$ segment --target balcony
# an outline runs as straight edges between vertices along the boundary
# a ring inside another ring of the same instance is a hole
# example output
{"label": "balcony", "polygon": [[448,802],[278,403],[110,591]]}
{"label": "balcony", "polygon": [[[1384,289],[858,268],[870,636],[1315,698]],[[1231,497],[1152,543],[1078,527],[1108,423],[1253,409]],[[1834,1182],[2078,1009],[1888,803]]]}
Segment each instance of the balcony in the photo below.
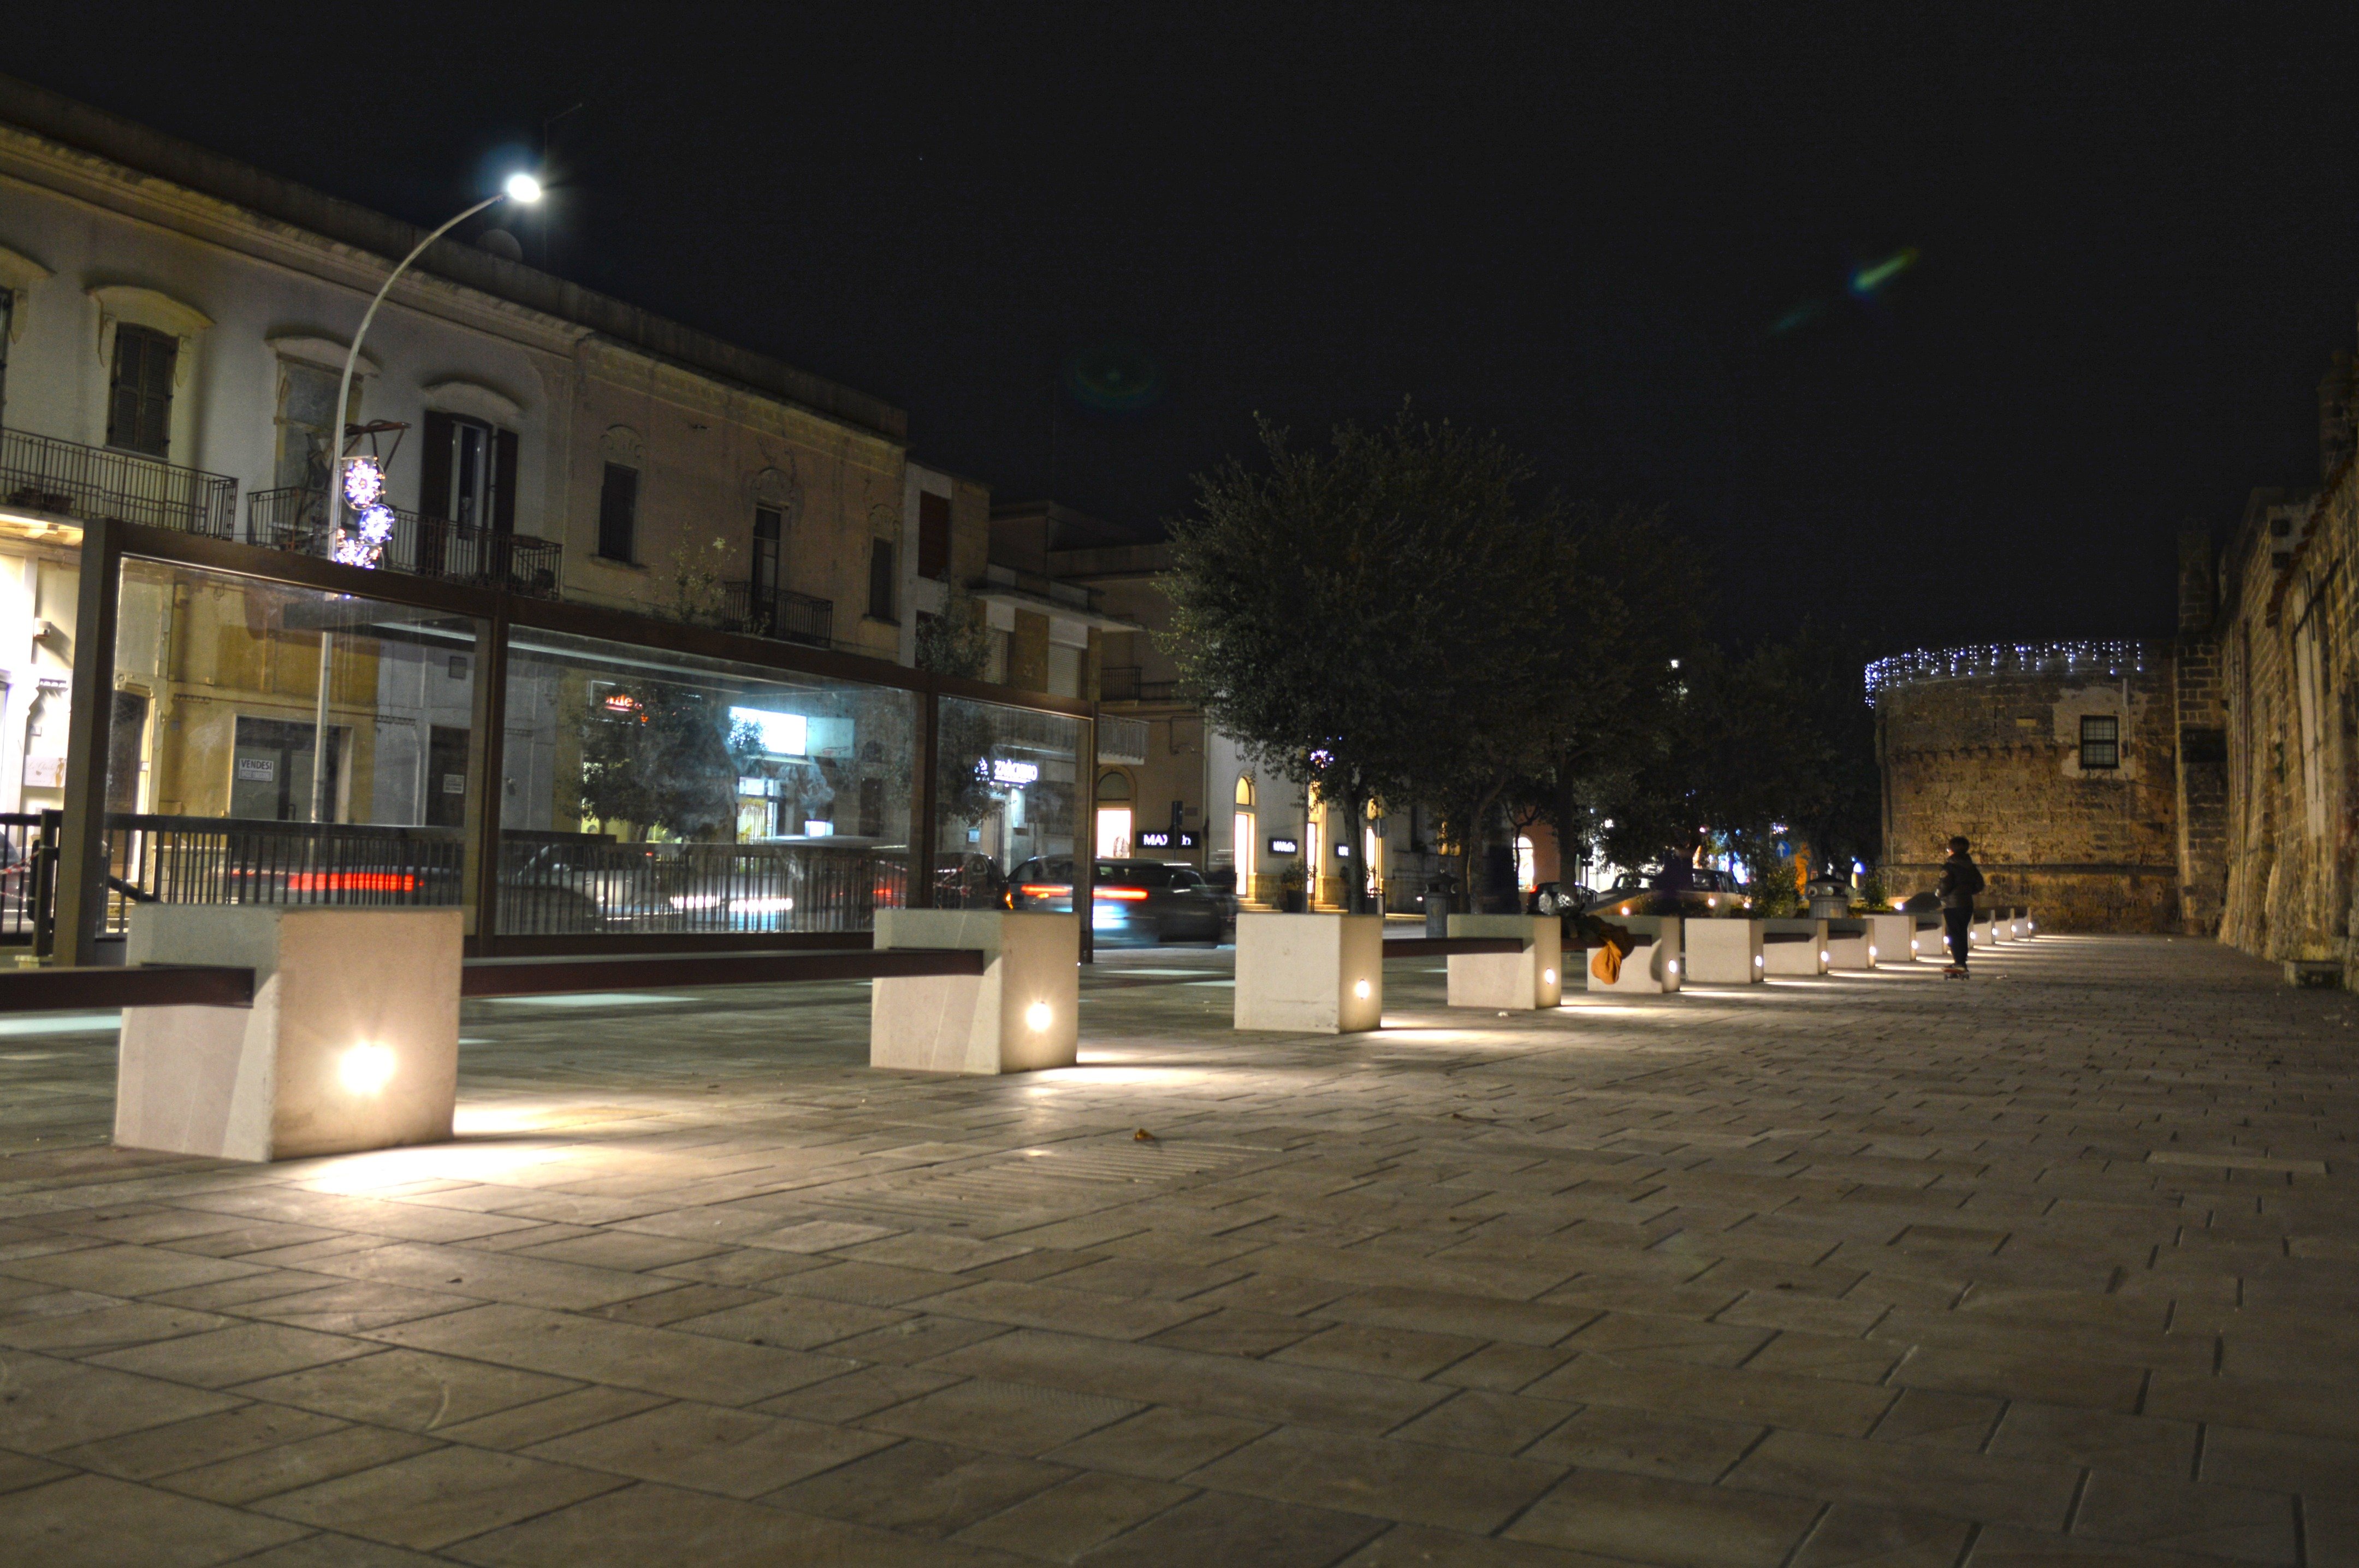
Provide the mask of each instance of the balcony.
{"label": "balcony", "polygon": [[50,522],[77,526],[97,519],[120,521],[222,538],[234,535],[236,481],[121,451],[12,429],[0,429],[0,505],[33,523]]}
{"label": "balcony", "polygon": [[832,646],[832,600],[740,579],[723,584],[723,623],[724,629],[823,648]]}
{"label": "balcony", "polygon": [[976,587],[981,589],[1004,589],[1044,601],[1049,605],[1072,609],[1093,616],[1102,613],[1102,594],[1095,589],[1017,568],[995,564],[987,566],[984,580]]}
{"label": "balcony", "polygon": [[1110,702],[1163,703],[1175,700],[1177,682],[1170,680],[1145,680],[1139,665],[1107,665],[1101,669],[1100,692],[1101,700]]}
{"label": "balcony", "polygon": [[[396,509],[397,524],[379,563],[380,569],[448,581],[498,588],[532,597],[557,598],[560,579],[561,545],[527,535],[507,535]],[[253,492],[249,497],[246,543],[309,555],[327,555],[325,498],[321,491],[293,487]]]}

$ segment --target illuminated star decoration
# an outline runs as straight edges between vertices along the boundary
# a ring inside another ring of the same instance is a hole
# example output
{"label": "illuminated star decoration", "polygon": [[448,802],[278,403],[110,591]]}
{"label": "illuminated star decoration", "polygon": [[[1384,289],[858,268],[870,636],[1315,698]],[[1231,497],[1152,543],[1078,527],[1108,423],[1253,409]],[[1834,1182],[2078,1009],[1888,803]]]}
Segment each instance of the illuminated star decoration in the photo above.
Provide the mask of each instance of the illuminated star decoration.
{"label": "illuminated star decoration", "polygon": [[377,567],[385,547],[391,539],[398,516],[384,501],[386,481],[380,462],[374,455],[347,459],[342,478],[342,499],[354,512],[354,531],[338,530],[332,551],[333,558],[342,564],[364,568]]}
{"label": "illuminated star decoration", "polygon": [[[1886,287],[1915,265],[1920,254],[1916,247],[1906,247],[1878,262],[1854,268],[1844,283],[1844,293],[1854,301],[1864,304],[1877,301]],[[1770,336],[1789,335],[1821,316],[1834,300],[1821,298],[1803,302],[1778,318],[1767,329]]]}

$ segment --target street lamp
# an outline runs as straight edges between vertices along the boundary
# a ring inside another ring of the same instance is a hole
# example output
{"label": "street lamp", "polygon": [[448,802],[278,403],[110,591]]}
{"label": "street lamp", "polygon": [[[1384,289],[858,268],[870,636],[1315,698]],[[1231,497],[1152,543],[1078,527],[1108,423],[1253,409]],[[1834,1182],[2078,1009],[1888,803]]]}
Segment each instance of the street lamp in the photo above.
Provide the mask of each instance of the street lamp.
{"label": "street lamp", "polygon": [[[331,433],[331,466],[324,500],[326,542],[332,551],[344,500],[344,445],[350,386],[362,343],[376,312],[396,281],[433,243],[465,220],[505,200],[527,205],[538,202],[543,194],[540,181],[530,173],[520,171],[509,175],[500,192],[465,209],[426,235],[391,272],[373,297],[350,344],[341,377]],[[326,809],[326,737],[334,634],[322,629],[315,718],[310,821],[320,823]]]}
{"label": "street lamp", "polygon": [[327,483],[326,512],[329,538],[332,542],[337,531],[342,495],[343,447],[351,384],[363,341],[381,304],[397,280],[433,243],[461,222],[506,199],[526,206],[538,202],[543,193],[539,180],[529,172],[518,171],[508,176],[500,192],[465,209],[426,235],[393,270],[373,297],[351,342],[341,377],[331,438],[332,460]]}

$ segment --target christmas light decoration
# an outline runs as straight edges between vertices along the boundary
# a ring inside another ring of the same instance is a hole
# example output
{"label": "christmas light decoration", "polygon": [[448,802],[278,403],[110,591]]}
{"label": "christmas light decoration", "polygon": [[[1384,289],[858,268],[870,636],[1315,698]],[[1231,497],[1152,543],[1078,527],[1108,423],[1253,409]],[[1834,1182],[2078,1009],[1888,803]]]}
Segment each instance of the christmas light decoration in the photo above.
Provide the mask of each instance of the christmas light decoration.
{"label": "christmas light decoration", "polygon": [[1881,692],[1927,681],[1984,677],[2006,674],[2063,673],[2068,675],[2117,676],[2147,673],[2151,654],[2147,644],[2133,641],[2073,641],[2019,644],[1989,644],[1908,652],[1875,661],[1864,666],[1865,701],[1875,707]]}

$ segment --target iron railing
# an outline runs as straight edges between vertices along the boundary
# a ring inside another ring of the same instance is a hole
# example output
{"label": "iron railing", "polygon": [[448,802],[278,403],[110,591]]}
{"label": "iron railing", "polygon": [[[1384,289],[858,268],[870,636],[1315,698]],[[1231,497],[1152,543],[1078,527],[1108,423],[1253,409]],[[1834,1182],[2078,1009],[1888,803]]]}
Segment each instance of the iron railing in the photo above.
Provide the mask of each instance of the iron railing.
{"label": "iron railing", "polygon": [[235,480],[114,449],[12,429],[0,429],[0,500],[10,507],[78,522],[116,520],[221,538],[234,536]]}
{"label": "iron railing", "polygon": [[499,932],[530,935],[853,932],[873,929],[875,909],[906,903],[906,857],[874,846],[800,844],[630,843],[593,835],[511,830],[501,835]]}
{"label": "iron railing", "polygon": [[778,588],[766,588],[747,580],[724,582],[722,612],[723,629],[825,648],[832,645],[832,600]]}
{"label": "iron railing", "polygon": [[130,905],[141,903],[379,906],[450,906],[462,903],[462,828],[286,822],[255,819],[112,813],[108,815],[109,892],[104,929],[113,935],[127,931]]}
{"label": "iron railing", "polygon": [[1165,702],[1174,700],[1177,688],[1176,680],[1142,680],[1142,667],[1136,665],[1108,665],[1101,670],[1100,690],[1101,699],[1106,701]]}
{"label": "iron railing", "polygon": [[[414,576],[486,586],[504,586],[511,591],[538,597],[556,597],[560,580],[561,545],[554,541],[506,534],[393,508],[397,523],[379,564],[384,568]],[[290,487],[250,493],[246,534],[248,543],[305,554],[326,555],[329,548],[324,492],[312,488]]]}
{"label": "iron railing", "polygon": [[62,812],[0,813],[0,945],[31,945],[37,952],[48,952],[47,932],[59,835],[61,829]]}

